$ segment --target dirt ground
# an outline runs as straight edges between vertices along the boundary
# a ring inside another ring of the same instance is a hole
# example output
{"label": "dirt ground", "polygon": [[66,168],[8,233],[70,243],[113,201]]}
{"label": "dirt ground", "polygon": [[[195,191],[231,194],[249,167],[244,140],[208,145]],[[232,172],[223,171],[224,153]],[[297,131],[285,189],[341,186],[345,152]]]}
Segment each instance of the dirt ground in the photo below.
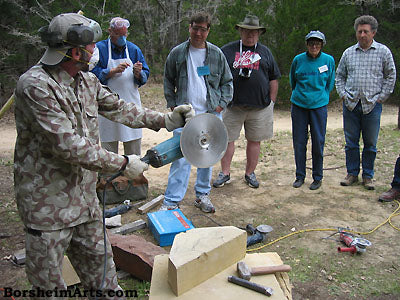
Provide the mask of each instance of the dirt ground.
{"label": "dirt ground", "polygon": [[[268,241],[273,241],[292,232],[292,236],[259,250],[265,252],[277,252],[284,262],[293,266],[290,276],[293,287],[293,299],[400,299],[400,254],[399,231],[386,224],[364,237],[371,241],[372,245],[361,256],[337,252],[337,235],[330,239],[321,239],[335,232],[314,229],[334,229],[338,227],[347,227],[359,232],[367,233],[386,220],[397,207],[397,203],[382,204],[377,201],[379,194],[390,187],[394,164],[399,152],[399,134],[396,129],[398,108],[394,106],[384,106],[379,147],[376,163],[375,191],[367,191],[360,185],[344,188],[338,183],[346,176],[341,110],[338,104],[329,109],[328,125],[325,152],[323,185],[319,190],[312,191],[307,188],[312,181],[310,168],[305,183],[300,189],[291,188],[295,177],[295,169],[291,136],[290,111],[276,110],[274,118],[274,138],[262,143],[262,153],[256,172],[261,188],[251,189],[244,183],[245,151],[245,142],[243,134],[237,142],[231,172],[232,183],[221,188],[212,190],[210,196],[216,208],[215,214],[204,214],[193,206],[195,171],[193,167],[187,194],[180,208],[196,227],[226,225],[244,227],[248,224],[269,224],[275,229],[269,234]],[[22,226],[17,217],[13,193],[12,157],[16,133],[12,114],[7,114],[0,122],[1,129],[0,142],[0,239],[0,287],[29,288],[23,268],[13,265],[7,258],[16,250],[24,248]],[[165,192],[169,166],[150,168],[145,174],[149,181],[149,200]],[[142,146],[143,151],[173,136],[165,130],[155,132],[145,129]],[[146,217],[133,211],[123,215],[123,223]],[[146,229],[139,233],[150,241],[155,241]],[[394,225],[400,228],[400,217],[391,219]],[[212,172],[214,179],[221,167],[217,164]],[[300,229],[312,231],[297,234]]]}

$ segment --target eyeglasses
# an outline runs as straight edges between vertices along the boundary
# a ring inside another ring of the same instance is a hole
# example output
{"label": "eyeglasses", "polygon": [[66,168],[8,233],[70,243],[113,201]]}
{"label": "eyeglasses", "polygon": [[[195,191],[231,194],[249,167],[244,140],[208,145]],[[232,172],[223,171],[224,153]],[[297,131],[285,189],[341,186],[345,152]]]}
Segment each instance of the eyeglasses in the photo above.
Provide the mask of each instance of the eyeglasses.
{"label": "eyeglasses", "polygon": [[311,47],[315,46],[316,47],[321,47],[322,45],[322,43],[318,41],[311,41],[307,42],[307,45]]}
{"label": "eyeglasses", "polygon": [[200,31],[201,33],[205,33],[210,29],[208,28],[199,26],[198,26],[191,27],[192,30],[196,32]]}

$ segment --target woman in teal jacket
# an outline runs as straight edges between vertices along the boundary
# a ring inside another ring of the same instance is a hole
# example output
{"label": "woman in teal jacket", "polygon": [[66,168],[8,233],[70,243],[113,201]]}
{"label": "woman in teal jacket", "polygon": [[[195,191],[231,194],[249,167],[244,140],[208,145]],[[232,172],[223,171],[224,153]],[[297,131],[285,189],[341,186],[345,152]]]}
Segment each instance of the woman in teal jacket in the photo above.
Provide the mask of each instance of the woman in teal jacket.
{"label": "woman in teal jacket", "polygon": [[292,63],[290,73],[290,82],[292,90],[291,101],[292,132],[294,152],[296,167],[296,179],[293,184],[293,187],[298,188],[302,186],[304,182],[306,174],[306,158],[308,135],[309,128],[310,128],[312,143],[312,173],[313,181],[309,188],[312,190],[318,189],[321,185],[323,174],[323,155],[325,140],[327,117],[327,105],[329,102],[329,95],[334,86],[335,76],[335,63],[333,57],[321,51],[326,42],[324,34],[319,31],[312,31],[305,36],[307,51],[296,56]]}

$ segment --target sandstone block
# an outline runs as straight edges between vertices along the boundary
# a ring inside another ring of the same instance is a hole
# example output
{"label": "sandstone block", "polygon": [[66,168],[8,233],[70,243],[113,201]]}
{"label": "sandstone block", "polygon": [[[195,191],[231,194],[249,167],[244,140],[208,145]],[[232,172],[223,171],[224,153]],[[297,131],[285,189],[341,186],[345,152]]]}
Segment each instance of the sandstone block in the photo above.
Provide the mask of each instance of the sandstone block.
{"label": "sandstone block", "polygon": [[244,258],[246,250],[247,235],[245,231],[233,226],[226,226],[224,227],[218,227],[196,228],[180,234],[176,235],[170,251],[168,267],[168,281],[174,293],[178,296],[189,290],[235,263]]}

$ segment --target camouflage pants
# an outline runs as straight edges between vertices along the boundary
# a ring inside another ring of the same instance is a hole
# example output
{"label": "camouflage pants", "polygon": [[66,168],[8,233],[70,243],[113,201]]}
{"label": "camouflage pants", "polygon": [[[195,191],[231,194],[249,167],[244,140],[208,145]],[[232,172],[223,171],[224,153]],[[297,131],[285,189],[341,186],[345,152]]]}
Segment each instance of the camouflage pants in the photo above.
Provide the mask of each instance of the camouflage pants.
{"label": "camouflage pants", "polygon": [[[62,277],[62,264],[64,253],[66,253],[81,281],[85,290],[90,291],[98,291],[102,282],[104,267],[104,255],[103,228],[102,221],[87,222],[74,227],[51,231],[43,231],[29,230],[26,234],[26,274],[34,290],[38,288],[48,291],[61,290],[66,290],[66,285]],[[111,246],[107,237],[106,245],[107,249],[106,272],[103,291],[112,291],[120,293],[122,291],[118,284]],[[111,297],[105,294],[103,295],[97,295],[97,299],[121,299],[121,297]],[[60,299],[60,297],[46,297],[46,299]],[[92,294],[88,293],[87,295],[89,299]]]}

